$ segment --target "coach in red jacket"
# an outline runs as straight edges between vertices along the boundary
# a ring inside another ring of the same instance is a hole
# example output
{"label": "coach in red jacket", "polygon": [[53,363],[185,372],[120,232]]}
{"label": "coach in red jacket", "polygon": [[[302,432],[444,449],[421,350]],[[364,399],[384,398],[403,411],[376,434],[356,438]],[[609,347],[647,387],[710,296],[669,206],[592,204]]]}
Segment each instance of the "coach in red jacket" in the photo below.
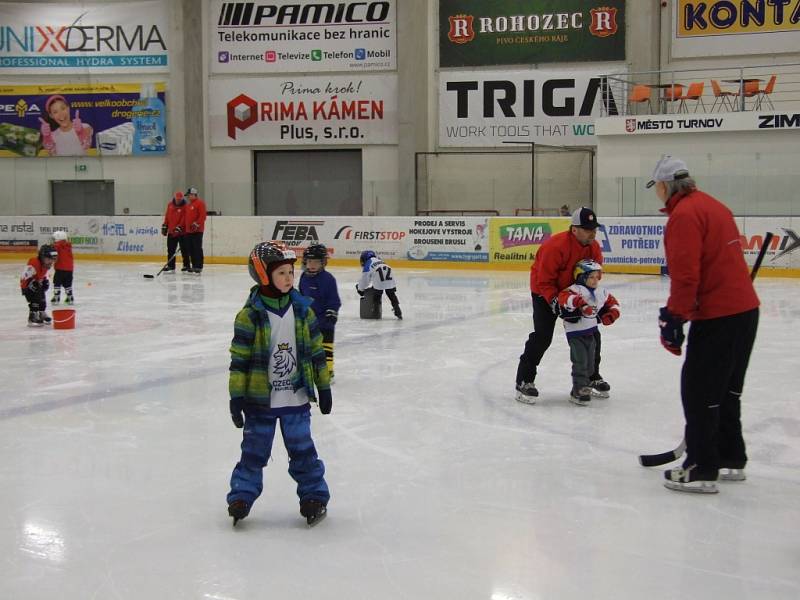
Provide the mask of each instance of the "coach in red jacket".
{"label": "coach in red jacket", "polygon": [[726,206],[709,195],[698,190],[684,161],[666,155],[657,164],[648,188],[653,186],[669,217],[664,234],[664,245],[670,281],[670,293],[667,305],[660,310],[661,343],[673,354],[680,355],[683,341],[683,322],[691,321],[681,379],[681,391],[685,420],[686,459],[682,466],[665,472],[665,486],[672,490],[715,493],[717,478],[742,481],[747,460],[740,419],[740,400],[747,366],[756,335],[759,313],[759,302],[744,258],[740,235],[732,213]]}
{"label": "coach in red jacket", "polygon": [[165,213],[161,231],[163,236],[167,236],[167,247],[168,263],[163,272],[175,272],[175,256],[179,247],[182,257],[183,266],[182,271],[188,271],[190,267],[190,255],[188,249],[188,245],[185,240],[186,202],[182,191],[177,191],[168,204]]}
{"label": "coach in red jacket", "polygon": [[[558,293],[573,283],[575,263],[583,259],[591,259],[602,264],[602,253],[599,245],[595,240],[596,231],[599,226],[595,213],[590,208],[580,207],[572,213],[570,230],[554,235],[540,246],[531,268],[530,285],[532,295],[534,330],[529,336],[519,361],[516,379],[517,401],[534,404],[538,391],[534,383],[539,363],[551,343],[558,312],[557,299]],[[600,334],[596,332],[595,373],[590,377],[592,387],[598,394],[606,396],[611,387],[599,376],[600,350]]]}
{"label": "coach in red jacket", "polygon": [[203,237],[207,215],[207,211],[206,204],[203,199],[199,197],[197,188],[193,187],[189,187],[186,194],[188,202],[186,206],[186,240],[191,260],[191,264],[189,271],[198,274],[202,273],[204,262],[203,241]]}

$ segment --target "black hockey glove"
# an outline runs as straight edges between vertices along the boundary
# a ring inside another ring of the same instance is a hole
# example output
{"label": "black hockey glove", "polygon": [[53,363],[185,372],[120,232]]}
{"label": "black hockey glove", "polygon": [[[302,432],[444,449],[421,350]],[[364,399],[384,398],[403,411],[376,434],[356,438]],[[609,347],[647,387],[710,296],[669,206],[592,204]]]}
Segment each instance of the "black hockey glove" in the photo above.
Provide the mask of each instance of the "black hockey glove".
{"label": "black hockey glove", "polygon": [[243,428],[244,424],[244,419],[243,412],[245,403],[243,398],[238,397],[234,398],[231,398],[229,402],[231,418],[236,428]]}
{"label": "black hockey glove", "polygon": [[43,291],[47,291],[48,290],[50,286],[49,279],[45,278],[42,282],[42,289]]}
{"label": "black hockey glove", "polygon": [[167,236],[168,234],[168,227],[166,224],[162,224],[161,229],[161,233],[163,236]]}
{"label": "black hockey glove", "polygon": [[565,306],[559,306],[559,316],[565,321],[571,323],[577,323],[581,320],[582,314],[580,308],[570,310]]}
{"label": "black hockey glove", "polygon": [[338,313],[337,311],[332,309],[328,309],[325,313],[325,317],[328,319],[331,324],[335,324],[337,322],[338,318]]}
{"label": "black hockey glove", "polygon": [[330,414],[332,407],[332,395],[330,389],[326,390],[318,390],[318,403],[322,414]]}
{"label": "black hockey glove", "polygon": [[677,356],[681,356],[682,352],[681,347],[685,339],[683,331],[683,320],[671,314],[666,307],[661,307],[659,313],[660,340],[664,348]]}
{"label": "black hockey glove", "polygon": [[363,291],[359,289],[358,285],[357,283],[355,287],[357,292],[362,298],[364,296],[364,292]]}
{"label": "black hockey glove", "polygon": [[39,291],[42,287],[41,283],[36,279],[34,277],[29,283],[27,287],[27,289],[34,293]]}

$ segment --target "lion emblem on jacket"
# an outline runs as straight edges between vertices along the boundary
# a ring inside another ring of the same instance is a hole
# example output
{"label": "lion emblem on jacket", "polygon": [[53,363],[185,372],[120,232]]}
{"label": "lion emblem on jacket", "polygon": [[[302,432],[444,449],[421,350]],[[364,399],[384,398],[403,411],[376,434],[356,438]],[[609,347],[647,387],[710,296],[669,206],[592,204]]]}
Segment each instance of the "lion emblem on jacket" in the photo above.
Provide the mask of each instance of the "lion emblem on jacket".
{"label": "lion emblem on jacket", "polygon": [[277,350],[273,353],[274,364],[273,368],[275,375],[282,378],[287,376],[295,369],[297,362],[295,357],[292,352],[288,343],[279,343]]}

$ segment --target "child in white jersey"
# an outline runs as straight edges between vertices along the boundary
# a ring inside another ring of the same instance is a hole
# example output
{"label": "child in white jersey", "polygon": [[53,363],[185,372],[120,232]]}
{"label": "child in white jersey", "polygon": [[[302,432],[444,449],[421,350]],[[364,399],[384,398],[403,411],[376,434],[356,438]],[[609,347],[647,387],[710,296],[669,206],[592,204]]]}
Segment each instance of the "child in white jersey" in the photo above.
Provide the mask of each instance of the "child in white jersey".
{"label": "child in white jersey", "polygon": [[263,488],[263,469],[267,463],[278,423],[289,457],[289,473],[296,482],[301,514],[312,526],[324,517],[330,494],[324,476],[324,464],[319,458],[311,435],[309,402],[314,401],[316,385],[321,413],[329,414],[333,403],[321,332],[311,306],[312,299],[304,297],[293,289],[295,253],[277,241],[257,244],[249,257],[249,273],[258,285],[252,287],[246,305],[236,315],[234,336],[232,342],[229,387],[231,416],[236,428],[243,428],[242,455],[231,476],[231,488],[227,497],[229,514],[236,522],[246,517]]}
{"label": "child in white jersey", "polygon": [[[615,297],[599,284],[602,274],[601,264],[585,258],[577,263],[574,271],[575,283],[559,293],[558,302],[568,341],[572,366],[572,388],[569,401],[582,406],[587,404],[591,399],[590,375],[594,372],[595,348],[595,333],[599,322],[607,326],[612,324],[620,315],[619,305]],[[607,393],[601,394],[597,396],[608,397]]]}
{"label": "child in white jersey", "polygon": [[[402,319],[402,313],[396,291],[396,282],[392,274],[392,269],[371,250],[364,250],[360,256],[360,261],[362,268],[362,273],[359,281],[356,285],[356,289],[359,295],[363,296],[365,291],[369,288],[376,290],[381,296],[384,291],[388,297],[392,306],[393,312],[397,319]],[[380,295],[378,298],[378,305],[380,302]]]}

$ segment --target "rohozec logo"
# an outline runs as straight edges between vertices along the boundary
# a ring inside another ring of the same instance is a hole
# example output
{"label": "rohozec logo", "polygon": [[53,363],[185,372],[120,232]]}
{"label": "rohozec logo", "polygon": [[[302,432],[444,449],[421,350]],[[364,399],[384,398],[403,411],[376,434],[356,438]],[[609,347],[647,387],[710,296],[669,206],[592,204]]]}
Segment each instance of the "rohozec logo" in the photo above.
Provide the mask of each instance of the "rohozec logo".
{"label": "rohozec logo", "polygon": [[315,228],[324,225],[324,221],[291,220],[293,221],[277,221],[272,235],[271,239],[289,242],[303,242],[308,241],[319,242],[319,237]]}
{"label": "rohozec logo", "polygon": [[236,129],[242,130],[246,129],[255,123],[258,117],[257,110],[257,102],[245,94],[241,94],[227,103],[227,124],[228,136],[232,139],[236,140]]}

